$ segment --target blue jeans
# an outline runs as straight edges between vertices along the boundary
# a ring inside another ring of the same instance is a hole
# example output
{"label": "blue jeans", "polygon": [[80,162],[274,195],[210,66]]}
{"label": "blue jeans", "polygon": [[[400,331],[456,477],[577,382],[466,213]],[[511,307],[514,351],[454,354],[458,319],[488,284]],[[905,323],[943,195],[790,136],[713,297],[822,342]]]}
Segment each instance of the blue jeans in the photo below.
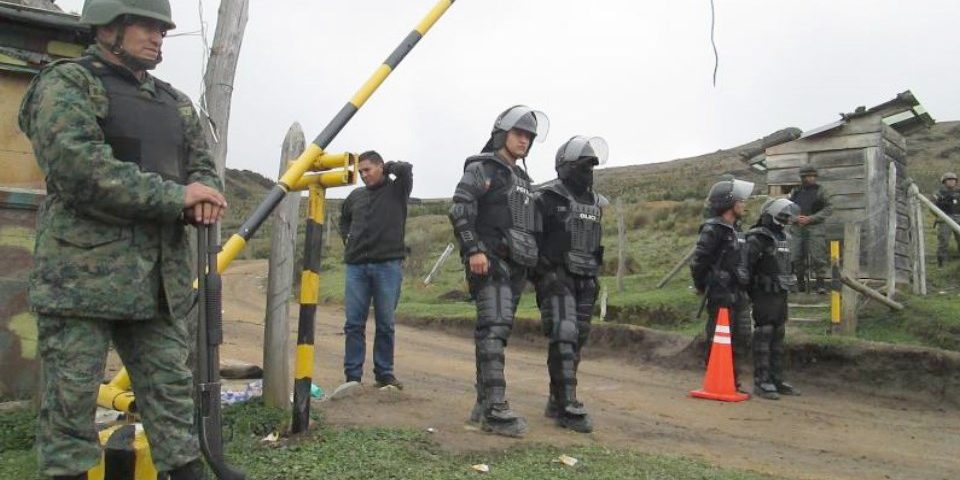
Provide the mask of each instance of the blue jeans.
{"label": "blue jeans", "polygon": [[374,341],[374,374],[377,379],[393,374],[395,330],[395,318],[394,313],[400,297],[402,278],[402,260],[394,260],[379,263],[347,264],[345,288],[345,298],[346,320],[344,328],[345,337],[344,372],[347,379],[361,379],[365,354],[365,329],[371,301],[374,307],[376,329]]}

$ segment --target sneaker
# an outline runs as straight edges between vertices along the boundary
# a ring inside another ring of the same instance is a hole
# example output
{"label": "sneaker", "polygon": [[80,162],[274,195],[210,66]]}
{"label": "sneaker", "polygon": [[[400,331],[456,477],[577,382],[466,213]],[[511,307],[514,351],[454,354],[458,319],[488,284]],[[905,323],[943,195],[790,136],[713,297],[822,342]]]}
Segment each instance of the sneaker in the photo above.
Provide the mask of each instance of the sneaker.
{"label": "sneaker", "polygon": [[775,385],[771,383],[763,383],[754,385],[753,394],[758,397],[770,400],[778,400],[780,398]]}
{"label": "sneaker", "polygon": [[382,389],[382,388],[391,387],[401,390],[403,389],[403,384],[393,375],[386,375],[381,377],[376,380],[376,387]]}
{"label": "sneaker", "polygon": [[800,392],[796,388],[789,384],[784,382],[778,382],[775,384],[777,392],[781,395],[794,396],[799,396]]}

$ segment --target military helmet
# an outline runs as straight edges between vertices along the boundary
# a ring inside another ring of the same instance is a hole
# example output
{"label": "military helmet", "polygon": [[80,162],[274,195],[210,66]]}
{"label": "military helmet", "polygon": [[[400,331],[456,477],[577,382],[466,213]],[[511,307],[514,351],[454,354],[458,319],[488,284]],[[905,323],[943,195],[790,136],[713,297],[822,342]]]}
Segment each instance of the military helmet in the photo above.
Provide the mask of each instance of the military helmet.
{"label": "military helmet", "polygon": [[172,19],[169,0],[87,0],[82,9],[80,23],[92,26],[99,26],[108,25],[121,16],[128,15],[142,17],[157,20],[166,24],[169,31],[176,27]]}
{"label": "military helmet", "polygon": [[814,166],[810,165],[806,165],[800,168],[799,175],[801,178],[807,176],[818,176],[818,170]]}
{"label": "military helmet", "polygon": [[608,158],[608,147],[606,141],[601,137],[574,136],[560,146],[557,152],[555,167],[559,169],[562,164],[575,162],[583,158],[590,158],[594,159],[594,165],[600,165],[605,164]]}
{"label": "military helmet", "polygon": [[957,180],[958,178],[956,174],[952,172],[946,172],[941,176],[940,181],[941,184],[947,181],[948,180]]}
{"label": "military helmet", "polygon": [[749,197],[754,187],[755,183],[736,179],[720,181],[714,184],[709,191],[707,199],[711,209],[718,215],[733,207],[737,201],[746,201]]}
{"label": "military helmet", "polygon": [[795,203],[785,198],[767,200],[763,205],[761,209],[761,215],[769,214],[775,222],[781,225],[786,225],[794,223],[796,219],[801,213],[800,207]]}

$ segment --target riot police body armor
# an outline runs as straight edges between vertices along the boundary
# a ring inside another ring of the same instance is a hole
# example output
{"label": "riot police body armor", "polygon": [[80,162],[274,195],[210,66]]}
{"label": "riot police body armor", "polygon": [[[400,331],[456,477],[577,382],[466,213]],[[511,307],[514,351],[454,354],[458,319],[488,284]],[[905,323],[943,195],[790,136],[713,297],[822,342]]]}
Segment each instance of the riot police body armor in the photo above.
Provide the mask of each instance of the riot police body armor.
{"label": "riot police body armor", "polygon": [[[471,295],[476,303],[477,316],[475,334],[477,367],[476,378],[477,401],[470,415],[471,421],[479,422],[484,430],[507,436],[522,436],[526,431],[526,421],[511,410],[506,399],[506,381],[504,376],[505,350],[513,325],[515,312],[528,276],[528,270],[537,264],[538,252],[535,235],[538,226],[530,177],[515,162],[525,157],[527,152],[511,152],[507,134],[517,130],[531,141],[543,141],[549,122],[544,114],[524,106],[514,106],[499,115],[481,154],[466,159],[463,175],[455,190],[449,217],[459,244]],[[475,271],[471,263],[473,259],[485,259],[487,269],[483,272]]]}
{"label": "riot police body armor", "polygon": [[789,236],[784,227],[794,221],[801,211],[799,206],[786,199],[769,200],[762,209],[761,216],[756,226],[747,233],[745,246],[742,252],[742,260],[737,273],[738,281],[747,288],[752,304],[752,312],[754,323],[753,339],[754,371],[754,393],[764,398],[777,399],[780,394],[796,394],[794,388],[783,381],[782,361],[784,353],[785,324],[788,317],[788,294],[797,290],[797,279],[793,272],[792,255]]}

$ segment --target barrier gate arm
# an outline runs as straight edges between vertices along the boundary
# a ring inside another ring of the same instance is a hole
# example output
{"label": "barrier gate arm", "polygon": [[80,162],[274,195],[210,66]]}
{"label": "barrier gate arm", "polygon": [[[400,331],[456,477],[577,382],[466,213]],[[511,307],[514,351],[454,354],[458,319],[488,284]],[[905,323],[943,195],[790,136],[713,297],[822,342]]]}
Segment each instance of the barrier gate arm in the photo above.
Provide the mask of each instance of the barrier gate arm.
{"label": "barrier gate arm", "polygon": [[[341,109],[313,141],[290,166],[253,213],[229,239],[223,246],[217,258],[217,270],[222,273],[238,255],[289,191],[304,189],[307,185],[303,181],[307,171],[328,169],[343,165],[343,158],[338,155],[325,155],[325,149],[413,48],[453,4],[455,0],[439,0],[378,68],[374,72],[347,103]],[[355,160],[352,165],[345,167],[346,173],[344,186],[355,182],[355,175],[349,170],[355,167]],[[126,369],[122,369],[111,383],[101,386],[101,390],[106,387],[115,388],[117,378],[127,375]],[[102,392],[99,398],[114,398],[117,392]],[[113,408],[113,402],[100,405],[106,408]],[[322,182],[325,187],[334,185]]]}

